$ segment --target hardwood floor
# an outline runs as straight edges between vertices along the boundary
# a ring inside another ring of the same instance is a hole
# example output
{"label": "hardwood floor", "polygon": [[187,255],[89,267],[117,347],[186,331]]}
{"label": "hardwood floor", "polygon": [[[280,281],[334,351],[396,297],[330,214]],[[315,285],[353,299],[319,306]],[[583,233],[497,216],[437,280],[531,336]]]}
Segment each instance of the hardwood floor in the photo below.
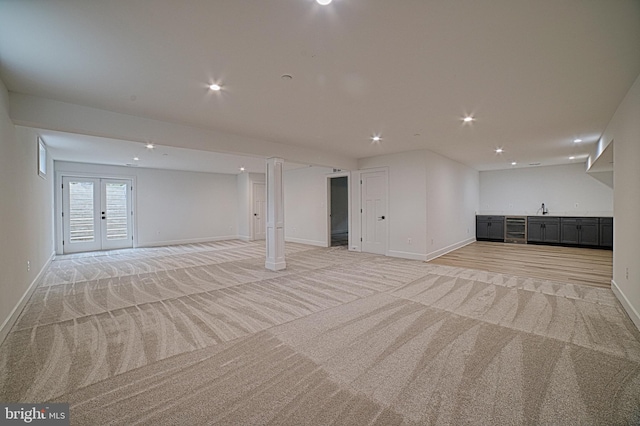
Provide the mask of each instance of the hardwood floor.
{"label": "hardwood floor", "polygon": [[494,272],[547,279],[556,281],[610,288],[612,276],[612,251],[607,250],[551,246],[522,244],[514,244],[487,242],[475,242],[466,246],[430,261],[429,263],[483,270]]}

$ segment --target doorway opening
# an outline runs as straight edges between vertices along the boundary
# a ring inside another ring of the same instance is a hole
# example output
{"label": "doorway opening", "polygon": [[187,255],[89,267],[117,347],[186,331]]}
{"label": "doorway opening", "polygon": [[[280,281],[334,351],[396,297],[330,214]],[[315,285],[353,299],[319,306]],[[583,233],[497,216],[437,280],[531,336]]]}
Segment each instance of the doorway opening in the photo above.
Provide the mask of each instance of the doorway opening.
{"label": "doorway opening", "polygon": [[329,177],[329,212],[330,246],[349,246],[349,203],[348,176]]}

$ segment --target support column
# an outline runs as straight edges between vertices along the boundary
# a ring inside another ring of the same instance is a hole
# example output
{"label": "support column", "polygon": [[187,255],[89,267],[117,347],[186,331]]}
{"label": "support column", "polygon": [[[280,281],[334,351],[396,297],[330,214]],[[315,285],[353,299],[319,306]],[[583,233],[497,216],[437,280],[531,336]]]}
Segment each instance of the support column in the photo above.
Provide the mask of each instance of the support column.
{"label": "support column", "polygon": [[283,166],[284,160],[280,158],[268,158],[266,165],[267,216],[266,223],[266,257],[265,268],[274,271],[282,270],[286,268],[284,245],[284,208],[283,185]]}

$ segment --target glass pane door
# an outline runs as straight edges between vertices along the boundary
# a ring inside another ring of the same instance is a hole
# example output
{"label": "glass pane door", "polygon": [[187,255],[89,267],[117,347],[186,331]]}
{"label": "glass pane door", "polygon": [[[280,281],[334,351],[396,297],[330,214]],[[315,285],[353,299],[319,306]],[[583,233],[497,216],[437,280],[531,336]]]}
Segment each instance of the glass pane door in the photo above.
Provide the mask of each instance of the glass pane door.
{"label": "glass pane door", "polygon": [[127,180],[110,180],[102,179],[101,182],[103,210],[102,229],[103,235],[102,248],[105,249],[132,247],[131,218],[131,181]]}
{"label": "glass pane door", "polygon": [[127,180],[63,177],[63,229],[64,253],[70,253],[133,247],[132,231],[131,181]]}
{"label": "glass pane door", "polygon": [[99,179],[85,178],[65,178],[63,180],[64,253],[70,253],[97,250],[101,249],[99,209],[100,200],[99,195]]}

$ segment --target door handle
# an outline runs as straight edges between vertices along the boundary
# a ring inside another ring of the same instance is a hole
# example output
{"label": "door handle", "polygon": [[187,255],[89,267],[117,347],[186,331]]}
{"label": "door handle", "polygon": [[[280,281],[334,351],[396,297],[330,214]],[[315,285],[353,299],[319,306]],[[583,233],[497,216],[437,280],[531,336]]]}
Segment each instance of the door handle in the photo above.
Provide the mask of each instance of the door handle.
{"label": "door handle", "polygon": [[384,214],[383,216],[379,217],[378,216],[378,220],[384,220],[385,218]]}

